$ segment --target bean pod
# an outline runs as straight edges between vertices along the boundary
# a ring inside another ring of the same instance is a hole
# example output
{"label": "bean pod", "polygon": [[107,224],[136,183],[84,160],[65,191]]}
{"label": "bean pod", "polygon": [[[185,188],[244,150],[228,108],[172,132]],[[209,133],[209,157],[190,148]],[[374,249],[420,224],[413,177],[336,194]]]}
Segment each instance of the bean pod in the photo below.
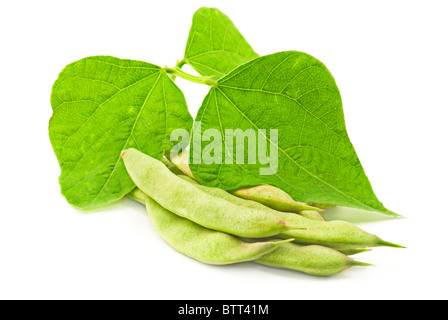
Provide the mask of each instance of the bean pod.
{"label": "bean pod", "polygon": [[[285,192],[279,188],[269,185],[261,185],[237,190],[230,192],[236,196],[248,200],[255,201],[263,204],[278,211],[293,212],[301,215],[310,219],[320,220],[323,221],[323,217],[317,212],[323,210],[314,206],[296,201]],[[194,177],[188,164],[189,156],[188,149],[179,154],[174,156],[169,155],[172,164],[180,171],[185,175],[192,179],[196,180]]]}
{"label": "bean pod", "polygon": [[286,223],[284,217],[281,217],[274,212],[241,206],[235,204],[225,199],[208,194],[197,188],[192,184],[180,178],[174,174],[161,162],[135,149],[130,149],[123,152],[122,156],[127,170],[132,179],[139,189],[166,209],[180,216],[195,222],[204,227],[238,236],[254,238],[273,236],[290,229],[303,228],[300,224],[295,223],[290,224]]}
{"label": "bean pod", "polygon": [[378,237],[365,231],[353,224],[343,221],[321,221],[308,219],[299,215],[277,211],[255,201],[244,200],[229,193],[221,189],[204,186],[185,176],[179,176],[183,179],[190,182],[197,188],[208,194],[223,198],[238,205],[273,212],[283,217],[286,222],[292,224],[300,225],[306,228],[302,230],[289,230],[282,233],[278,236],[285,238],[294,238],[296,242],[306,244],[317,244],[339,249],[355,249],[371,247],[384,246],[402,248],[402,246],[389,242],[385,241]]}
{"label": "bean pod", "polygon": [[[201,226],[189,220],[172,213],[162,207],[151,198],[145,197],[146,204],[147,212],[154,226],[162,238],[172,247],[179,252],[185,255],[207,264],[223,265],[255,260],[273,251],[285,243],[292,240],[278,240],[248,243],[243,241],[238,238],[225,233],[208,229]],[[136,195],[137,199],[145,196],[140,195]]]}
{"label": "bean pod", "polygon": [[341,272],[353,266],[370,266],[370,264],[365,263],[354,260],[333,249],[317,245],[312,245],[304,246],[293,243],[286,243],[281,245],[278,249],[256,260],[255,262],[273,267],[290,269],[317,276],[330,276]]}

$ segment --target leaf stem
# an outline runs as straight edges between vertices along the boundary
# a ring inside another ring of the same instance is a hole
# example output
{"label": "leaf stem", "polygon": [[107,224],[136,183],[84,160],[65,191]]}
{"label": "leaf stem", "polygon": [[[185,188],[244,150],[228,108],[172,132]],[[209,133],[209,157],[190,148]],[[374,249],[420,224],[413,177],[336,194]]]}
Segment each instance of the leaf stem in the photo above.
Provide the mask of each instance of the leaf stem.
{"label": "leaf stem", "polygon": [[185,58],[179,61],[179,59],[176,64],[176,68],[177,68],[181,69],[186,63],[187,65],[187,61]]}
{"label": "leaf stem", "polygon": [[186,80],[201,84],[212,86],[216,85],[216,82],[212,80],[208,77],[204,77],[196,76],[189,74],[181,70],[178,66],[179,64],[174,68],[170,68],[166,67],[163,69],[165,70],[167,74],[171,74],[179,77]]}

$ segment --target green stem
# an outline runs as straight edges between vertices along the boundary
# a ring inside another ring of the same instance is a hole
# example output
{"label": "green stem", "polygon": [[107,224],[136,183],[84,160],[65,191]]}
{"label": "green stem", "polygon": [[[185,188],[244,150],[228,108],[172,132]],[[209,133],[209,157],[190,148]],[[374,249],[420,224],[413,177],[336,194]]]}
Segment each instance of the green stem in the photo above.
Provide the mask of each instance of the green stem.
{"label": "green stem", "polygon": [[176,69],[177,68],[181,69],[186,63],[187,65],[187,60],[185,59],[181,59],[183,60],[177,61],[176,65]]}
{"label": "green stem", "polygon": [[167,74],[171,74],[179,77],[186,80],[201,84],[212,86],[216,85],[216,82],[212,80],[208,77],[201,77],[192,75],[187,73],[183,71],[177,66],[175,68],[171,68],[165,67],[164,70],[165,70]]}

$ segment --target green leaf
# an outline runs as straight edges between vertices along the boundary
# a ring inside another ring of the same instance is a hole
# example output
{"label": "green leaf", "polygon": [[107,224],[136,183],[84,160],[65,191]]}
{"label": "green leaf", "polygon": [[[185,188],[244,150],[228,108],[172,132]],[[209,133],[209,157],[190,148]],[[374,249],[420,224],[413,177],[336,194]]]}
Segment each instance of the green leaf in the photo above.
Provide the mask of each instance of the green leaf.
{"label": "green leaf", "polygon": [[238,66],[258,56],[253,50],[229,18],[219,10],[214,8],[207,8],[203,7],[196,11],[193,17],[193,23],[189,35],[183,61],[193,67],[197,72],[203,76],[208,76],[215,80],[220,78]]}
{"label": "green leaf", "polygon": [[106,205],[121,198],[133,189],[134,185],[127,173],[120,156],[122,149],[135,148],[157,159],[162,159],[164,149],[171,149],[170,134],[173,129],[182,128],[190,131],[192,124],[192,118],[188,111],[184,96],[180,90],[160,67],[148,63],[105,56],[98,56],[83,59],[68,65],[60,74],[53,87],[51,98],[53,113],[49,127],[50,139],[61,168],[60,182],[62,193],[72,205],[82,208],[90,208]]}
{"label": "green leaf", "polygon": [[[297,201],[339,205],[364,209],[392,215],[397,215],[386,209],[376,197],[346,132],[340,94],[332,75],[322,63],[310,55],[294,51],[288,51],[261,57],[253,60],[237,68],[221,79],[211,88],[198,113],[196,121],[201,121],[201,132],[211,128],[219,130],[224,140],[223,154],[236,159],[236,148],[231,149],[231,144],[225,137],[225,129],[255,129],[278,130],[278,143],[273,146],[278,151],[278,169],[275,175],[260,175],[259,168],[266,168],[257,160],[257,164],[247,164],[248,155],[246,151],[244,164],[194,164],[194,157],[198,157],[198,149],[194,144],[194,134],[192,138],[191,168],[195,177],[203,184],[229,190],[265,184],[273,185],[285,191]],[[202,142],[202,151],[208,145]],[[195,125],[194,132],[200,130]]]}

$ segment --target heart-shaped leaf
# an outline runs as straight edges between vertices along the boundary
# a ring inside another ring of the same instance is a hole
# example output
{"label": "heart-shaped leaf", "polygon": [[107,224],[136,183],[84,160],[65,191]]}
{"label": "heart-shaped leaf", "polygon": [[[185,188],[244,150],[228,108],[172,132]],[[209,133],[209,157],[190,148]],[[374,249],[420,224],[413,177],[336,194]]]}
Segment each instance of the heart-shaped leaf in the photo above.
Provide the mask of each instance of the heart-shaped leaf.
{"label": "heart-shaped leaf", "polygon": [[[278,168],[274,175],[260,175],[260,168],[267,167],[259,161],[255,164],[221,164],[195,163],[194,158],[209,145],[203,143],[201,149],[195,147],[194,134],[192,138],[191,168],[195,177],[203,184],[229,190],[265,184],[273,185],[282,189],[298,201],[347,206],[393,215],[397,215],[386,209],[374,194],[373,190],[346,132],[340,94],[332,75],[322,63],[310,55],[294,51],[289,51],[256,58],[235,69],[217,81],[204,100],[196,118],[201,124],[201,134],[208,129],[215,129],[219,131],[224,141],[222,153],[235,159],[236,153],[233,142],[225,139],[227,129],[256,130],[278,130],[278,142],[271,141],[271,148],[276,148],[278,153]],[[247,148],[244,160],[248,159]],[[199,127],[193,129],[196,134]]]}
{"label": "heart-shaped leaf", "polygon": [[238,66],[258,56],[241,34],[230,19],[223,13],[219,10],[214,8],[207,8],[203,7],[195,12],[185,51],[184,62],[190,65],[200,74],[204,76],[208,76],[215,80],[220,78]]}
{"label": "heart-shaped leaf", "polygon": [[122,149],[135,148],[155,158],[161,159],[165,149],[171,149],[170,133],[173,129],[182,128],[190,131],[192,122],[183,94],[168,76],[164,69],[148,63],[130,60],[124,60],[108,56],[97,56],[83,59],[68,65],[60,74],[53,87],[51,98],[53,113],[49,127],[50,139],[61,168],[60,182],[62,193],[72,205],[82,208],[90,208],[106,205],[121,198],[134,188],[134,184],[127,173],[120,156]]}

